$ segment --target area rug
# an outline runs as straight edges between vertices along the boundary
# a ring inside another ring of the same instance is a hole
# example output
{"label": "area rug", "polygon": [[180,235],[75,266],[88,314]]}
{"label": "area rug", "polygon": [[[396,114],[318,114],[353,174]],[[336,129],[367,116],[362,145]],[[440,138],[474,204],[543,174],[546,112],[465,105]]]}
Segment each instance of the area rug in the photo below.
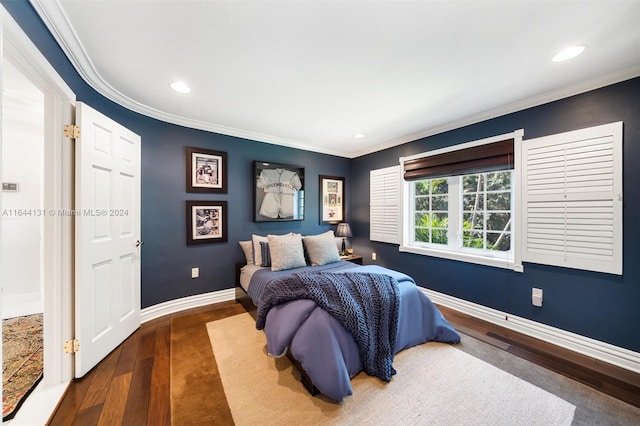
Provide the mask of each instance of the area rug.
{"label": "area rug", "polygon": [[509,425],[570,425],[574,416],[575,406],[552,394],[461,351],[453,345],[431,342],[401,352],[393,359],[397,373],[389,384],[361,373],[352,379],[353,394],[338,404],[326,398],[309,396],[286,358],[274,359],[266,356],[265,335],[255,329],[255,322],[247,313],[235,316],[208,323],[207,327],[217,366],[235,425],[272,424],[353,424],[355,418],[360,424]]}
{"label": "area rug", "polygon": [[3,319],[2,324],[3,344],[2,348],[3,362],[3,421],[13,418],[23,402],[43,377],[43,314],[25,316]]}

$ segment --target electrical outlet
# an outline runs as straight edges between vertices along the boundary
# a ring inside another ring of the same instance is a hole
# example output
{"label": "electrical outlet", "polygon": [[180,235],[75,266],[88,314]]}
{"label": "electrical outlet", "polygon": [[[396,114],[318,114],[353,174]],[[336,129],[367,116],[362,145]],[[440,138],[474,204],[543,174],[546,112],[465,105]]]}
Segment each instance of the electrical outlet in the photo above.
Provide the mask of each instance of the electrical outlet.
{"label": "electrical outlet", "polygon": [[198,278],[199,276],[199,269],[198,267],[194,267],[193,269],[192,267],[191,277],[194,278]]}
{"label": "electrical outlet", "polygon": [[533,305],[538,307],[542,307],[543,297],[543,290],[539,288],[532,288],[532,303]]}
{"label": "electrical outlet", "polygon": [[374,251],[371,255],[372,260],[375,260],[373,261],[377,260],[377,255]]}

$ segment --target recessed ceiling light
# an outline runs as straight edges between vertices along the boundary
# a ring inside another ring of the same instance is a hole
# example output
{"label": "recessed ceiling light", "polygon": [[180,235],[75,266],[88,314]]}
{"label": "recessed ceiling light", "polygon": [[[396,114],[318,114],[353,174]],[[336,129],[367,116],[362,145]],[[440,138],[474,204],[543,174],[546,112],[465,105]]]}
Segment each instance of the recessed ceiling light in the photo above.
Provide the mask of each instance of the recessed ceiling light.
{"label": "recessed ceiling light", "polygon": [[178,81],[171,83],[170,86],[174,91],[181,93],[189,93],[192,91],[191,90],[185,83],[180,81]]}
{"label": "recessed ceiling light", "polygon": [[552,59],[553,62],[560,62],[568,60],[573,58],[583,53],[587,46],[581,45],[576,46],[572,46],[564,49],[557,53]]}
{"label": "recessed ceiling light", "polygon": [[353,138],[357,139],[361,139],[365,137],[365,135],[361,133],[357,133],[353,135]]}

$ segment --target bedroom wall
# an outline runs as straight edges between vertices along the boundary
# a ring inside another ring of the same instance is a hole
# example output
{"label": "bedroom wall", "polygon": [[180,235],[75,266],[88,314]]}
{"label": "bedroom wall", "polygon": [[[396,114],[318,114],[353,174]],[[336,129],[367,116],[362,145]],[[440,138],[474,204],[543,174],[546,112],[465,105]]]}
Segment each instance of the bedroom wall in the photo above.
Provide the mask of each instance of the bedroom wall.
{"label": "bedroom wall", "polygon": [[[640,352],[640,333],[637,327],[640,322],[640,265],[637,260],[640,256],[640,188],[637,184],[640,180],[640,77],[568,98],[422,139],[383,151],[360,157],[351,161],[351,223],[355,236],[352,242],[356,253],[364,256],[365,263],[375,263],[408,273],[414,277],[421,286],[459,298],[632,350]],[[524,140],[617,121],[624,121],[623,145],[624,225],[623,272],[621,276],[525,263],[524,273],[407,253],[400,253],[397,245],[369,242],[369,170],[396,165],[400,157],[505,133],[524,128]],[[543,288],[544,302],[542,309],[531,305],[531,287]],[[376,252],[378,261],[372,262],[371,252]]]}
{"label": "bedroom wall", "polygon": [[[141,286],[142,308],[178,298],[231,288],[235,282],[235,263],[243,261],[244,256],[237,242],[250,238],[252,234],[282,233],[292,231],[308,234],[323,232],[331,227],[319,225],[318,200],[318,175],[345,176],[345,194],[349,197],[348,159],[206,132],[169,124],[134,113],[108,100],[96,92],[81,79],[36,13],[27,1],[1,1],[5,7],[75,93],[78,101],[84,102],[142,136],[142,158],[141,237],[144,242],[141,258],[142,282]],[[253,160],[269,161],[305,167],[305,220],[292,222],[253,222]],[[225,151],[228,155],[228,194],[187,194],[185,187],[185,146],[190,146]],[[188,247],[186,243],[185,200],[222,200],[228,202],[228,242]],[[200,267],[200,278],[191,279],[191,267]]]}
{"label": "bedroom wall", "polygon": [[[364,256],[366,263],[371,263],[371,252],[377,252],[377,264],[404,271],[414,276],[420,285],[453,296],[636,351],[640,351],[640,337],[636,325],[640,323],[640,266],[636,260],[640,254],[640,204],[640,121],[640,78],[451,131],[351,160],[234,138],[163,123],[132,112],[100,96],[79,77],[27,0],[0,0],[5,7],[74,91],[79,99],[142,135],[142,239],[146,242],[142,251],[142,308],[181,297],[229,288],[234,282],[233,264],[243,258],[236,241],[249,238],[252,233],[273,233],[292,229],[304,233],[320,232],[329,228],[318,225],[317,176],[321,174],[346,176],[347,216],[355,235],[351,242],[356,253]],[[509,132],[523,127],[527,139],[620,120],[624,121],[624,276],[616,276],[526,263],[523,273],[399,252],[397,246],[369,241],[369,170],[398,164],[398,157]],[[304,222],[254,223],[251,219],[252,198],[251,163],[255,159],[305,166],[307,184],[306,201],[307,214]],[[184,149],[186,145],[227,151],[229,158],[229,194],[198,197],[184,192]],[[187,248],[185,241],[185,200],[198,198],[229,201],[229,243]],[[531,307],[531,288],[535,286],[544,289],[544,307]],[[194,266],[200,266],[201,279],[191,280],[189,270]]]}

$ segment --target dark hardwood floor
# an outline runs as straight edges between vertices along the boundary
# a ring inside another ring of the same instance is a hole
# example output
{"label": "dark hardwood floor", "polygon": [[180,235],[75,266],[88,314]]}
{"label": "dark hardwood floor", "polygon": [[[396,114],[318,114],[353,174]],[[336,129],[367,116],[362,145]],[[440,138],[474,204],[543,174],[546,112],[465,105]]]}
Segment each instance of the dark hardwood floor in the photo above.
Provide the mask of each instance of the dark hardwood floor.
{"label": "dark hardwood floor", "polygon": [[[211,311],[224,316],[234,302],[225,302],[169,315],[146,323],[83,378],[72,382],[48,424],[55,425],[171,425],[170,400],[170,344],[171,320],[178,316],[182,317]],[[496,347],[578,381],[635,406],[640,407],[640,375],[598,361],[446,308],[440,307],[443,314],[460,332],[481,340]],[[208,398],[225,398],[221,395],[207,395]]]}

